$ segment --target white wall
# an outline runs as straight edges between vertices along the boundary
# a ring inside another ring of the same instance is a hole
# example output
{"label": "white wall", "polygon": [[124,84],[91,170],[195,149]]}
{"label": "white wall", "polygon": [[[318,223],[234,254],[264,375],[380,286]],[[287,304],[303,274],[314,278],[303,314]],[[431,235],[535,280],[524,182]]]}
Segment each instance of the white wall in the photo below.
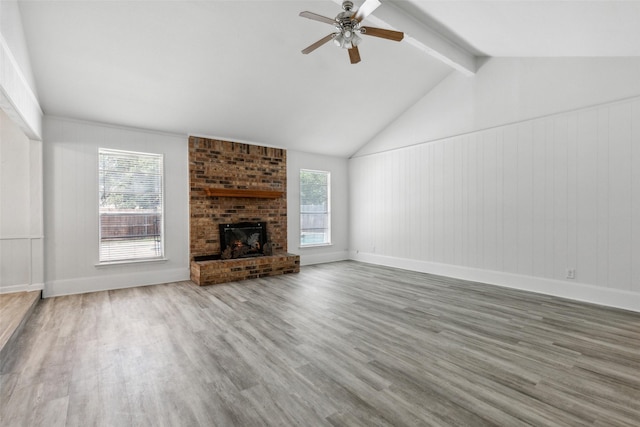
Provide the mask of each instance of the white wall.
{"label": "white wall", "polygon": [[[351,188],[351,246],[354,259],[513,287],[640,311],[640,97],[549,116],[373,155],[355,158],[350,161]],[[575,279],[567,279],[566,269],[576,269]]]}
{"label": "white wall", "polygon": [[43,288],[43,241],[42,220],[43,216],[42,205],[42,142],[29,140],[23,131],[0,109],[0,293],[37,290]]}
{"label": "white wall", "polygon": [[[474,78],[453,74],[350,159],[350,181],[351,255],[354,259],[507,286],[640,311],[640,97],[640,58],[615,58],[603,59],[567,58],[545,59],[499,58],[490,60]],[[575,269],[575,279],[567,279],[566,269]]]}
{"label": "white wall", "polygon": [[44,281],[43,270],[44,257],[43,253],[42,162],[41,124],[42,114],[35,92],[35,85],[25,39],[18,2],[14,0],[0,1],[0,293],[42,289]]}
{"label": "white wall", "polygon": [[[305,153],[291,150],[287,150],[287,206],[288,226],[288,251],[301,255],[301,265],[307,265],[348,259],[348,222],[349,218],[348,211],[349,196],[348,191],[348,160],[344,158]],[[299,174],[301,169],[306,169],[327,171],[331,172],[331,198],[330,202],[331,212],[332,244],[329,246],[300,248],[300,189]]]}
{"label": "white wall", "polygon": [[[45,276],[45,296],[51,296],[170,282],[189,279],[188,206],[188,143],[185,137],[70,120],[46,116],[44,123],[44,201],[46,245]],[[161,153],[165,155],[165,255],[168,261],[161,261],[98,267],[98,148],[108,148],[142,152]]]}
{"label": "white wall", "polygon": [[601,104],[640,95],[640,57],[621,58],[493,58],[483,65],[474,77],[469,77],[453,72],[434,89],[358,151],[357,156],[436,140],[466,133]]}

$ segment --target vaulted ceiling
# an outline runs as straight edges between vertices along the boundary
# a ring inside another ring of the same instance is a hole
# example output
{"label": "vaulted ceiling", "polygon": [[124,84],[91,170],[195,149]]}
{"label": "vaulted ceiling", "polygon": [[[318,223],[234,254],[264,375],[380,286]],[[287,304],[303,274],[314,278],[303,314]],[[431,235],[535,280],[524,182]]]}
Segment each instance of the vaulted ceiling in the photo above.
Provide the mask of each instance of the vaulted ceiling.
{"label": "vaulted ceiling", "polygon": [[277,146],[297,150],[349,157],[452,72],[472,77],[481,56],[640,56],[640,1],[454,1],[386,0],[364,23],[368,25],[405,31],[406,37],[401,43],[365,36],[359,49],[363,61],[352,66],[346,51],[330,43],[305,56],[299,51],[333,31],[332,26],[297,16],[305,9],[331,18],[341,11],[339,0],[309,1],[220,1],[213,0],[137,1],[43,1],[19,0],[38,97],[46,114],[176,133],[198,135]]}

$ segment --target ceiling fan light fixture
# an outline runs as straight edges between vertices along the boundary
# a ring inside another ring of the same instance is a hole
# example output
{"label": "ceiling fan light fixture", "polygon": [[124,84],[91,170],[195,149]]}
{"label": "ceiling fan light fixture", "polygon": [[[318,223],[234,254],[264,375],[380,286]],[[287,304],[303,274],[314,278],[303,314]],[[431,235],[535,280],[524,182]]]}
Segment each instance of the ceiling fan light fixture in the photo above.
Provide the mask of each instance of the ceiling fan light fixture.
{"label": "ceiling fan light fixture", "polygon": [[333,41],[335,45],[340,47],[344,49],[350,49],[354,46],[360,43],[360,38],[353,32],[349,38],[341,33],[336,35]]}

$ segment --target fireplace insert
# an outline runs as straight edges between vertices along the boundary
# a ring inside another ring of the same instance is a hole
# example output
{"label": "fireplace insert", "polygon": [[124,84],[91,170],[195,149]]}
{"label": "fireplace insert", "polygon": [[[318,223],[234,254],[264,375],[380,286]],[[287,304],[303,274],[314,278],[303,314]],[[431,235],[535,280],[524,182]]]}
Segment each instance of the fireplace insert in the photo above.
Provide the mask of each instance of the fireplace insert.
{"label": "fireplace insert", "polygon": [[224,259],[262,256],[265,254],[265,247],[267,243],[266,228],[266,223],[260,222],[243,222],[232,224],[219,224],[220,234],[220,244],[222,253],[221,257]]}

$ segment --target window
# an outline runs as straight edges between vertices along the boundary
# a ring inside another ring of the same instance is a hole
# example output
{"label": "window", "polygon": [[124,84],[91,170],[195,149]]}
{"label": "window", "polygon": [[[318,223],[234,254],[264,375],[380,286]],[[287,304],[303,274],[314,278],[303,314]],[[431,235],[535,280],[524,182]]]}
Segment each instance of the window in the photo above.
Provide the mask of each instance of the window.
{"label": "window", "polygon": [[159,154],[151,154],[99,149],[99,228],[100,238],[99,259],[101,263],[156,259],[163,258],[163,156]]}
{"label": "window", "polygon": [[300,246],[327,245],[331,244],[330,225],[330,173],[323,171],[304,170],[300,171]]}

